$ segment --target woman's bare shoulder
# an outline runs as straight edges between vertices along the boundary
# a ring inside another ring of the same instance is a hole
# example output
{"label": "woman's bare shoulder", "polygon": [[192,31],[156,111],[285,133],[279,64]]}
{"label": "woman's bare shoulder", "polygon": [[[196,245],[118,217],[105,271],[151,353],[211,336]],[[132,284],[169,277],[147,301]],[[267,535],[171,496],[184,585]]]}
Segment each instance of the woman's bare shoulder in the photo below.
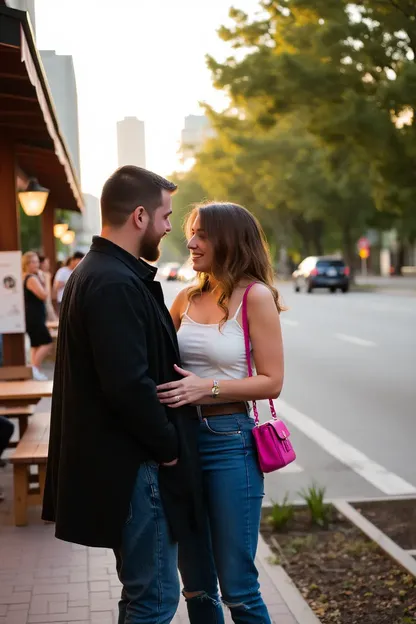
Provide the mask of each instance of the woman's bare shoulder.
{"label": "woman's bare shoulder", "polygon": [[274,297],[271,290],[266,284],[260,283],[255,283],[251,288],[248,294],[248,303],[256,306],[264,304],[270,302],[274,302]]}

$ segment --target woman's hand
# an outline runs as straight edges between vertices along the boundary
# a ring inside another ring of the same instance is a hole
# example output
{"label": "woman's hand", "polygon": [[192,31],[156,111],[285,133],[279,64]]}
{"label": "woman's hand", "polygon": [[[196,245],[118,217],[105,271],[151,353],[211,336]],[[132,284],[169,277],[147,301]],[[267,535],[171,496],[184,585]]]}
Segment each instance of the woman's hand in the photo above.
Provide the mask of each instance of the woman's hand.
{"label": "woman's hand", "polygon": [[166,405],[171,408],[177,408],[187,404],[197,403],[211,395],[212,380],[207,379],[203,379],[192,373],[174,365],[175,371],[183,376],[183,379],[171,382],[157,386],[158,397],[161,403]]}

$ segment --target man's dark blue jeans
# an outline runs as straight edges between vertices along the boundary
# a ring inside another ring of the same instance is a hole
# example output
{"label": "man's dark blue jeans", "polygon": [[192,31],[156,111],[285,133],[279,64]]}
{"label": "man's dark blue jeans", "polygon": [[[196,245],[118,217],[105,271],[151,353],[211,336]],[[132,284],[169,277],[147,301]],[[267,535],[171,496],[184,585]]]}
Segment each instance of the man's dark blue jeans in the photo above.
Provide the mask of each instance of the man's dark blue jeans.
{"label": "man's dark blue jeans", "polygon": [[158,483],[158,464],[151,462],[141,464],[138,474],[131,502],[129,514],[123,532],[123,540],[121,548],[115,552],[119,578],[123,586],[121,599],[119,603],[119,615],[118,624],[169,624],[175,615],[178,605],[180,592],[177,565],[177,545],[171,540],[167,523],[162,506]]}

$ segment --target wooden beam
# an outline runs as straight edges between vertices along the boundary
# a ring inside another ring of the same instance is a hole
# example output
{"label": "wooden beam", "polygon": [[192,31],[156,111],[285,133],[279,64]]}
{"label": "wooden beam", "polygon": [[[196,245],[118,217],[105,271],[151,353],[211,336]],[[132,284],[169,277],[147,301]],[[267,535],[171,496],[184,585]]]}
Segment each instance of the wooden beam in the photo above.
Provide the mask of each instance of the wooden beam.
{"label": "wooden beam", "polygon": [[27,75],[20,75],[13,73],[7,73],[1,72],[0,75],[0,79],[3,78],[5,79],[18,80],[22,81],[23,80],[27,82],[28,78]]}
{"label": "wooden beam", "polygon": [[24,101],[29,102],[38,103],[38,101],[36,97],[30,96],[25,96],[21,95],[4,93],[0,93],[0,100],[3,99],[8,99]]}
{"label": "wooden beam", "polygon": [[45,126],[43,125],[32,125],[28,123],[26,124],[17,123],[15,122],[6,121],[4,122],[0,122],[0,127],[3,127],[17,129],[22,130],[20,129],[40,132],[44,132],[45,130]]}
{"label": "wooden beam", "polygon": [[[0,229],[0,251],[14,251],[20,249],[20,228],[16,189],[16,176],[15,153],[13,143],[2,137],[0,140],[0,192],[1,200],[0,215],[2,227]],[[24,334],[3,334],[3,366],[16,366],[25,365],[25,355]]]}
{"label": "wooden beam", "polygon": [[27,117],[37,116],[41,120],[43,119],[41,114],[40,111],[30,110],[9,110],[11,109],[4,110],[0,109],[0,117],[9,116],[11,117],[16,116],[29,116]]}

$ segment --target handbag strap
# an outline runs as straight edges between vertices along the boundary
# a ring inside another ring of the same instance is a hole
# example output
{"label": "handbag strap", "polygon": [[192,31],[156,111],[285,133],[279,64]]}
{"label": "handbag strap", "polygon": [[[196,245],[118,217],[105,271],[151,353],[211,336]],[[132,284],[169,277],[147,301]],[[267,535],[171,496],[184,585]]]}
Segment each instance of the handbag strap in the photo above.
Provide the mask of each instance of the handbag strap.
{"label": "handbag strap", "polygon": [[[247,300],[249,291],[256,283],[255,281],[247,286],[243,296],[242,307],[242,319],[244,338],[246,359],[248,372],[248,376],[252,378],[253,374],[250,347],[250,340],[247,307]],[[259,418],[257,404],[255,400],[253,400],[253,409],[256,427],[259,425]],[[272,399],[269,399],[269,405],[273,419],[277,419],[277,416]]]}

